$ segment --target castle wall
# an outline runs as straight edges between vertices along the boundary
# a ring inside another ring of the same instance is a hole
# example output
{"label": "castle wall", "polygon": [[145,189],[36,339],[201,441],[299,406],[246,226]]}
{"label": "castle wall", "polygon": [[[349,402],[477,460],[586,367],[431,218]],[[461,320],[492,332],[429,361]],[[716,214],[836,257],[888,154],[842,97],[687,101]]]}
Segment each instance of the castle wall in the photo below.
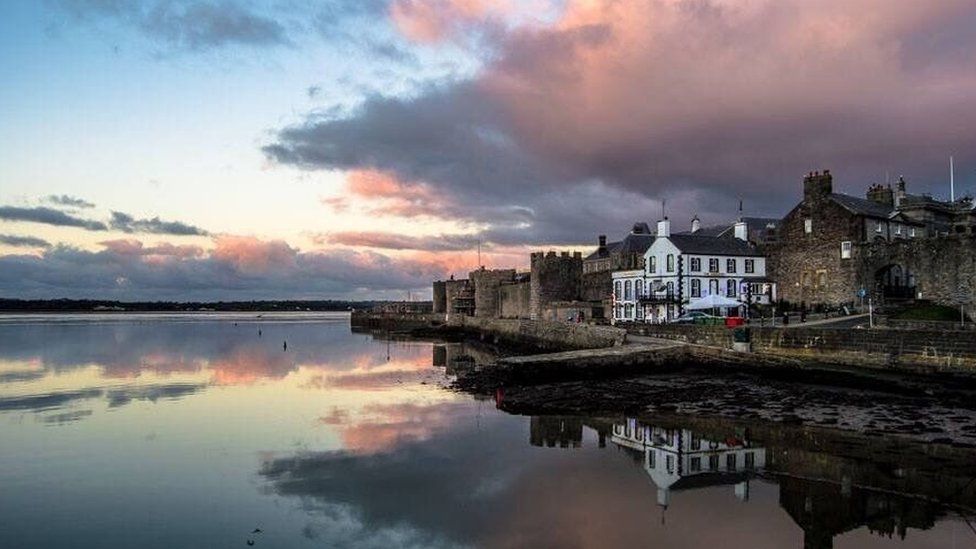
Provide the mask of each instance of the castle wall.
{"label": "castle wall", "polygon": [[528,281],[510,284],[504,284],[499,287],[500,311],[501,318],[517,318],[526,319],[530,318],[531,312],[531,283]]}
{"label": "castle wall", "polygon": [[535,319],[542,319],[543,309],[553,302],[576,300],[580,294],[582,274],[582,255],[578,252],[571,255],[566,251],[558,255],[551,251],[547,253],[536,252],[531,254],[531,273],[530,318]]}
{"label": "castle wall", "polygon": [[443,281],[434,281],[432,289],[432,313],[443,313],[447,312],[447,304],[446,283]]}
{"label": "castle wall", "polygon": [[500,288],[504,282],[512,282],[515,278],[515,269],[490,270],[482,268],[470,273],[469,277],[474,286],[475,298],[475,316],[491,318],[498,318],[501,314]]}

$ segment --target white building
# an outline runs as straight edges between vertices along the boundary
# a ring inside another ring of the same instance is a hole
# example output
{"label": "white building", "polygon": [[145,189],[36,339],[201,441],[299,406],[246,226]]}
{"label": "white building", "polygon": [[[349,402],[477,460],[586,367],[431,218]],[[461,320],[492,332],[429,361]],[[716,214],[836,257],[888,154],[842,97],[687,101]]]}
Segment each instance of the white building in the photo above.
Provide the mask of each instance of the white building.
{"label": "white building", "polygon": [[665,322],[673,320],[685,312],[685,307],[694,300],[714,294],[736,299],[743,303],[768,304],[775,300],[775,285],[766,276],[766,259],[753,244],[748,241],[746,223],[735,223],[734,236],[709,236],[692,233],[671,234],[669,220],[658,221],[657,236],[645,253],[643,270],[616,271],[612,273],[614,298],[613,322]]}

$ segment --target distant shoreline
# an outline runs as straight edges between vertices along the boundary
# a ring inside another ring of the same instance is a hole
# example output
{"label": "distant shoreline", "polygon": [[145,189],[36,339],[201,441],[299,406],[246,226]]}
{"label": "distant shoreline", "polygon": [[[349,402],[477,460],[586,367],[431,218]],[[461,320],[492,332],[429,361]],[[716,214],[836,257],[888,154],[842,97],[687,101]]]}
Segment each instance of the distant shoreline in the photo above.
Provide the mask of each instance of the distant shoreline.
{"label": "distant shoreline", "polygon": [[361,310],[401,302],[387,301],[302,300],[284,300],[189,302],[130,302],[106,300],[74,300],[66,299],[44,300],[28,300],[0,298],[0,314],[11,314],[92,313],[96,314],[115,313],[216,313],[223,312],[246,313],[325,312],[348,312],[352,310]]}

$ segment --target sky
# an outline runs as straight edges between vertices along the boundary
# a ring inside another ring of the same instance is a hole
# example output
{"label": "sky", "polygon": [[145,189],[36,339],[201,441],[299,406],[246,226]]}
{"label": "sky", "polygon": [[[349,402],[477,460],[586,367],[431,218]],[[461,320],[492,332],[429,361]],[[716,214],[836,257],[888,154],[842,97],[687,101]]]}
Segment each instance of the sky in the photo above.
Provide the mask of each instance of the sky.
{"label": "sky", "polygon": [[697,214],[707,223],[729,223],[742,199],[745,215],[781,217],[800,200],[803,173],[830,168],[838,191],[861,196],[870,184],[905,177],[911,192],[948,195],[948,156],[954,156],[957,195],[976,192],[976,5],[970,0],[940,0],[925,3],[876,0],[238,0],[6,0],[0,8],[0,297],[147,300],[317,299],[402,299],[429,296],[430,281],[476,268],[480,243],[485,266],[525,268],[531,251],[556,248],[591,251],[599,233],[619,239],[635,221],[655,222],[665,212],[679,228]]}

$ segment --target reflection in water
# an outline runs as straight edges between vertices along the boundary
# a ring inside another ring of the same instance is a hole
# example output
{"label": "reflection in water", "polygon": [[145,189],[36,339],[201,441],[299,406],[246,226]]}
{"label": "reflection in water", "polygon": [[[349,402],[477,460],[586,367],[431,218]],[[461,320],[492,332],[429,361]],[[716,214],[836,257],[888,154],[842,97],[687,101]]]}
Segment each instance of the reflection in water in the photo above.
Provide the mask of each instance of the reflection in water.
{"label": "reflection in water", "polygon": [[669,429],[642,424],[633,418],[623,423],[613,425],[612,442],[622,448],[637,452],[639,461],[657,488],[657,503],[665,509],[669,505],[672,491],[723,485],[734,485],[734,493],[739,500],[746,501],[749,496],[749,479],[766,465],[766,453],[764,448],[752,446],[749,441],[731,435],[720,441],[704,439],[699,435],[687,429]]}
{"label": "reflection in water", "polygon": [[966,547],[976,540],[965,519],[976,506],[976,450],[839,432],[809,431],[799,426],[683,415],[625,418],[507,415],[492,402],[444,389],[451,372],[493,360],[491,350],[473,344],[388,341],[349,332],[346,317],[324,317],[294,322],[211,319],[204,321],[122,319],[112,322],[0,323],[0,547],[240,547],[256,527],[263,531],[257,543],[266,547],[672,547],[676,548],[885,547]]}

